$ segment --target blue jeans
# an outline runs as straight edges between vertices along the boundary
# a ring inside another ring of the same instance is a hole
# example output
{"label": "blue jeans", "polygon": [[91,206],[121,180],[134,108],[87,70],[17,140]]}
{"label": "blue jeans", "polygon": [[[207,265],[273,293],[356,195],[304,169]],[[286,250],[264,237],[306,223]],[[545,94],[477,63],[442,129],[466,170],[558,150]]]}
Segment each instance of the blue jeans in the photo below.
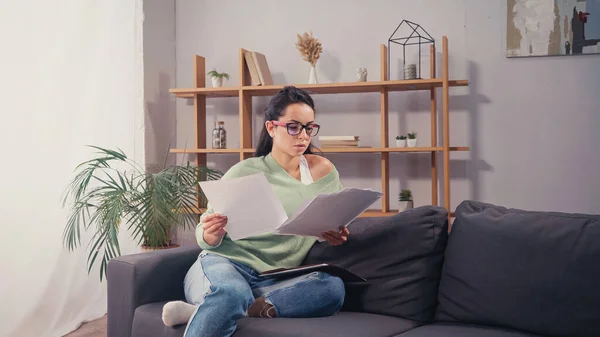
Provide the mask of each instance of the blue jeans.
{"label": "blue jeans", "polygon": [[258,272],[247,266],[230,260],[224,257],[202,250],[197,260],[192,266],[185,277],[184,286],[186,301],[198,306],[188,322],[184,336],[191,337],[231,336],[235,332],[237,319],[247,316],[248,309],[256,297],[264,297],[265,301],[273,306],[277,317],[319,317],[333,315],[341,309],[346,291],[343,282],[340,278],[321,272],[315,272],[297,277],[283,280],[278,280],[268,277],[260,277]]}

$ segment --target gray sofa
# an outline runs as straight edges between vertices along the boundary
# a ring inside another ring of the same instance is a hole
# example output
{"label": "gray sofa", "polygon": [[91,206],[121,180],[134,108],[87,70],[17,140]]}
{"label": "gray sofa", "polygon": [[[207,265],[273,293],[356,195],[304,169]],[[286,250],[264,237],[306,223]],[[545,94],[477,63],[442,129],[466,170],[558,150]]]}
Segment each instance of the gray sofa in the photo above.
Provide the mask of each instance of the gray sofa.
{"label": "gray sofa", "polygon": [[[306,258],[305,264],[326,262],[343,266],[367,278],[368,283],[346,284],[346,299],[341,312],[331,317],[292,319],[282,318],[270,319],[242,318],[233,337],[258,336],[333,336],[471,337],[516,337],[535,336],[558,337],[600,337],[600,216],[551,212],[535,212],[508,208],[472,201],[465,201],[459,205],[450,236],[445,209],[433,206],[421,207],[389,217],[356,219],[350,226],[351,238],[344,246],[332,247],[324,243],[317,243]],[[201,250],[195,247],[183,247],[164,251],[125,256],[111,260],[108,265],[108,337],[123,337],[182,336],[185,326],[165,327],[161,320],[162,305],[168,301],[184,298],[182,283],[185,274]]]}

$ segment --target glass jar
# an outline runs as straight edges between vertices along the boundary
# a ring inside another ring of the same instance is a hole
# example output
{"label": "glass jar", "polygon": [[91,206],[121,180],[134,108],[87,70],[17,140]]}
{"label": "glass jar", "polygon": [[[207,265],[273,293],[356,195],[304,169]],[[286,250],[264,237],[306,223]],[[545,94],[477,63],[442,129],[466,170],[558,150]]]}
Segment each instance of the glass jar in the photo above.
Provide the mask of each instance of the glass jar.
{"label": "glass jar", "polygon": [[212,145],[213,149],[226,149],[227,139],[226,131],[224,127],[224,121],[217,121],[215,127],[212,132]]}

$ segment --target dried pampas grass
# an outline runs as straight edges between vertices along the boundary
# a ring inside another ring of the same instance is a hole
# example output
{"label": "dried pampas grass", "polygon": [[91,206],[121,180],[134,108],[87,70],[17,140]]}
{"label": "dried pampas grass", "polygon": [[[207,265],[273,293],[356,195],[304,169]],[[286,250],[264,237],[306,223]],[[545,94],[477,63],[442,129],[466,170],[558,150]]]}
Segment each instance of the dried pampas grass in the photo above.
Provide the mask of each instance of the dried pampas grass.
{"label": "dried pampas grass", "polygon": [[319,58],[322,51],[322,46],[318,39],[314,37],[312,31],[309,34],[305,32],[303,35],[297,34],[297,38],[296,47],[300,52],[302,56],[303,60],[307,61],[313,66],[315,66]]}

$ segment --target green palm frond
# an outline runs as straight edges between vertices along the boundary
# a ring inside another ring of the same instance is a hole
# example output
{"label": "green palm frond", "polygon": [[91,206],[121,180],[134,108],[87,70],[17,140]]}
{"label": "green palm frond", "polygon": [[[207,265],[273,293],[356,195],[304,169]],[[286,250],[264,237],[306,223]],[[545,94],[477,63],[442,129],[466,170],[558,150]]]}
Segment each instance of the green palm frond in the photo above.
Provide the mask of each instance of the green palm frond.
{"label": "green palm frond", "polygon": [[96,263],[100,262],[100,280],[105,276],[108,261],[122,254],[118,237],[122,224],[129,230],[136,243],[150,247],[169,246],[171,234],[179,227],[194,228],[197,222],[197,214],[193,211],[204,197],[199,188],[199,181],[220,179],[223,175],[219,171],[203,167],[194,166],[189,163],[175,166],[165,167],[157,173],[151,174],[147,172],[138,164],[128,158],[123,151],[90,146],[98,151],[97,156],[78,165],[74,176],[63,196],[63,207],[69,206],[70,212],[63,235],[63,243],[68,250],[73,251],[81,244],[82,231],[93,230],[94,234],[88,245],[88,274]]}

